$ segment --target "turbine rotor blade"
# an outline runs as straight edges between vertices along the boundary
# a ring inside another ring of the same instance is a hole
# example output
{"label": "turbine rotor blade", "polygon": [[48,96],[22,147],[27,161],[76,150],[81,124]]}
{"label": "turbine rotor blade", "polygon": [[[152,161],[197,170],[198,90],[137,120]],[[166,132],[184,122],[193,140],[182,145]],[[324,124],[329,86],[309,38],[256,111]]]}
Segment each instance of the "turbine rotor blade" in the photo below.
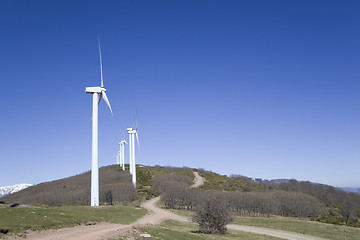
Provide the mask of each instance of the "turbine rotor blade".
{"label": "turbine rotor blade", "polygon": [[98,100],[98,106],[100,102],[102,97],[102,93],[99,93]]}
{"label": "turbine rotor blade", "polygon": [[139,141],[138,132],[136,130],[136,137],[138,145],[139,150],[140,152],[140,146]]}
{"label": "turbine rotor blade", "polygon": [[135,119],[136,122],[136,131],[138,127],[138,110],[136,106],[136,118],[135,116],[136,120]]}
{"label": "turbine rotor blade", "polygon": [[101,78],[101,86],[103,89],[103,73],[102,62],[101,51],[100,42],[98,38],[99,53],[100,61]]}
{"label": "turbine rotor blade", "polygon": [[105,91],[102,91],[102,94],[103,98],[107,104],[111,112],[111,115],[113,115],[113,113],[108,99],[106,95]]}

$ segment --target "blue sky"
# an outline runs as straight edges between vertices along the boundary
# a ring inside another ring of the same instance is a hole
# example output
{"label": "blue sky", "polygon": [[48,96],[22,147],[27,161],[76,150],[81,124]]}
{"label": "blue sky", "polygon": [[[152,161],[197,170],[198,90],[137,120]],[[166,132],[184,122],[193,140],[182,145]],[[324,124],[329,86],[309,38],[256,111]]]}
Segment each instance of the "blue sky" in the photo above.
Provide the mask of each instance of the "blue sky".
{"label": "blue sky", "polygon": [[127,127],[133,124],[136,108],[138,115],[141,152],[137,154],[137,162],[142,164],[198,167],[224,174],[239,174],[251,177],[269,178],[292,178],[339,186],[355,187],[360,185],[360,77],[360,21],[358,1],[223,1],[217,0],[163,1],[5,1],[0,2],[0,62],[2,91],[0,154],[1,169],[0,186],[22,183],[39,183],[69,176],[91,170],[91,122],[92,96],[85,93],[85,87],[100,85],[100,76],[97,35],[101,41],[103,61],[104,82],[114,113],[112,118],[104,101],[99,104],[99,165],[103,166],[115,163],[118,144]]}

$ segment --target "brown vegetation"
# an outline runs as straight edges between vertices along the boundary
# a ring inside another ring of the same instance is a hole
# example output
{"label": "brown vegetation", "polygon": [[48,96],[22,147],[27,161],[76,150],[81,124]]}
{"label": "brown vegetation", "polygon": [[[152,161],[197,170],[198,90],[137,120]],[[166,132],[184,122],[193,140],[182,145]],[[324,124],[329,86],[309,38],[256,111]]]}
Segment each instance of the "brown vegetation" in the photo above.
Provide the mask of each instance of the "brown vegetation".
{"label": "brown vegetation", "polygon": [[200,232],[210,234],[225,234],[227,230],[226,225],[232,221],[233,219],[229,201],[221,195],[217,194],[211,195],[206,199],[197,205],[194,216],[191,220],[196,223],[200,226]]}
{"label": "brown vegetation", "polygon": [[[54,205],[63,204],[78,204],[76,205],[90,204],[90,172],[86,172],[82,174],[67,178],[39,184],[25,189],[19,192],[6,196],[1,199],[7,203],[38,204]],[[100,168],[99,177],[100,175],[100,204],[109,204],[126,203],[136,198],[136,191],[131,182],[131,175],[127,172],[121,171],[118,166],[109,166]]]}

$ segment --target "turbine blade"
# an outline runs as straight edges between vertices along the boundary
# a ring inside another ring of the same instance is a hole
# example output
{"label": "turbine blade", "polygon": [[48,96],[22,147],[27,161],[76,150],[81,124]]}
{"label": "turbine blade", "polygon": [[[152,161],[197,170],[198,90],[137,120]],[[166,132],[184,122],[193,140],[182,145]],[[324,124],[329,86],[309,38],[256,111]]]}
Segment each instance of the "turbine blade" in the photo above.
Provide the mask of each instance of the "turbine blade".
{"label": "turbine blade", "polygon": [[99,38],[98,39],[99,52],[100,62],[101,77],[101,86],[103,89],[103,74],[102,61],[101,50]]}
{"label": "turbine blade", "polygon": [[100,93],[98,97],[98,106],[100,102],[102,97],[102,93]]}
{"label": "turbine blade", "polygon": [[140,146],[139,141],[138,132],[136,132],[136,137],[138,145],[138,146],[140,152]]}
{"label": "turbine blade", "polygon": [[138,128],[138,109],[136,106],[136,131]]}
{"label": "turbine blade", "polygon": [[103,98],[107,104],[111,112],[111,115],[113,115],[113,113],[108,99],[104,90],[102,93]]}

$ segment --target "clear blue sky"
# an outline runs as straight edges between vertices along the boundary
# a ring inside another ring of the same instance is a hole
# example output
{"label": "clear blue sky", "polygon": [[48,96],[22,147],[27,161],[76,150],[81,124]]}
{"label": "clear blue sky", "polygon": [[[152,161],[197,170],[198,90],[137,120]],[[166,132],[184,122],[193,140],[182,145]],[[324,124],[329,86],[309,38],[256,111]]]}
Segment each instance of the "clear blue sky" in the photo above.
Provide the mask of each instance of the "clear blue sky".
{"label": "clear blue sky", "polygon": [[39,183],[69,176],[91,170],[91,124],[92,96],[85,93],[85,87],[100,85],[100,77],[97,36],[101,39],[105,87],[114,112],[113,118],[104,102],[99,103],[99,166],[114,164],[119,141],[126,128],[131,125],[137,108],[138,112],[141,152],[137,154],[137,162],[142,164],[198,167],[224,174],[239,174],[251,177],[271,178],[292,178],[339,186],[360,187],[360,1],[225,1],[221,0],[159,1],[23,1],[4,0],[0,2],[0,49],[1,91],[0,186],[22,183]]}

